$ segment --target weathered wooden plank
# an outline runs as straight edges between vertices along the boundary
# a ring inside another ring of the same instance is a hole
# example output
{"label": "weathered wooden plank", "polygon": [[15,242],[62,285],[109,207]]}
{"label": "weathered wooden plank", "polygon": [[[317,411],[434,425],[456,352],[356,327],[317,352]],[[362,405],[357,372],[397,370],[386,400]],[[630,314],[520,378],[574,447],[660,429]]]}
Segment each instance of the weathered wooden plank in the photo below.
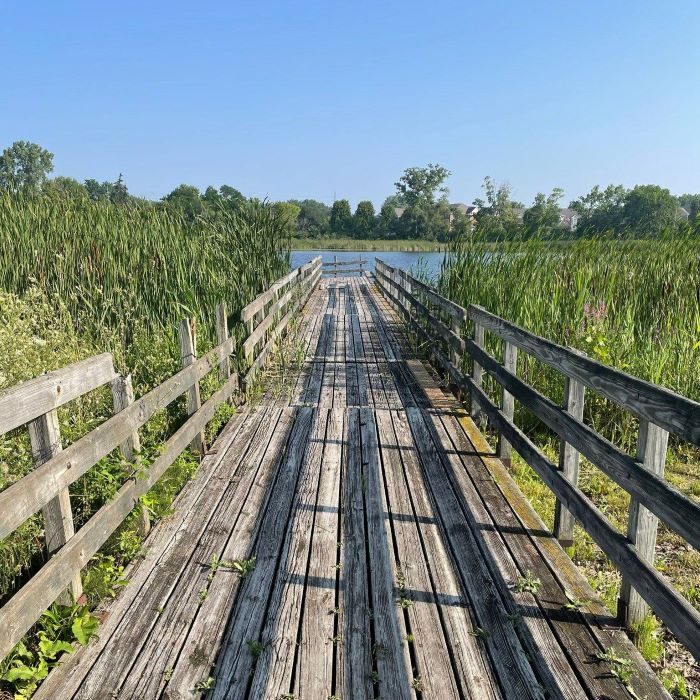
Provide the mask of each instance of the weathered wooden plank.
{"label": "weathered wooden plank", "polygon": [[[314,420],[295,491],[295,498],[285,536],[282,552],[272,588],[264,625],[260,639],[263,649],[255,663],[249,696],[277,698],[291,692],[296,656],[296,649],[304,602],[306,586],[324,586],[334,592],[335,580],[332,567],[318,580],[308,580],[306,574],[310,561],[312,543],[315,543],[314,530],[314,516],[319,484],[329,410],[322,408],[315,412]],[[244,694],[228,690],[227,698],[244,697]]]}
{"label": "weathered wooden plank", "polygon": [[343,643],[339,648],[338,670],[339,680],[337,693],[342,698],[374,698],[371,676],[373,669],[371,650],[373,644],[370,625],[371,607],[368,588],[369,575],[365,544],[366,537],[363,492],[363,476],[359,408],[347,408],[344,443],[347,447],[343,453],[342,507],[342,529],[343,555],[341,585],[341,638]]}
{"label": "weathered wooden plank", "polygon": [[464,525],[463,513],[452,489],[442,473],[440,456],[435,447],[426,426],[422,413],[419,409],[407,408],[406,413],[417,447],[426,480],[442,524],[442,530],[452,554],[453,565],[458,572],[464,589],[469,596],[472,610],[477,626],[483,630],[482,641],[488,651],[505,696],[517,698],[545,698],[516,632],[508,618],[508,613],[494,580],[486,565],[472,531]]}
{"label": "weathered wooden plank", "polygon": [[77,571],[81,569],[130,512],[138,498],[149,490],[193,438],[213,416],[218,406],[232,394],[238,377],[233,374],[228,383],[212,395],[196,414],[180,427],[166,443],[162,452],[151,465],[146,476],[142,478],[129,480],[117,493],[113,500],[101,507],[89,521],[63,545],[59,552],[46,563],[33,578],[18,591],[0,610],[4,624],[0,631],[0,658],[4,657],[21,637],[50,605],[70,582]]}
{"label": "weathered wooden plank", "polygon": [[[222,301],[216,306],[216,329],[217,345],[220,345],[229,339],[229,335],[228,320],[226,303]],[[230,365],[229,356],[222,360],[219,366],[219,377],[220,381],[225,382],[230,375]]]}
{"label": "weathered wooden plank", "polygon": [[342,444],[344,425],[344,409],[335,408],[329,413],[313,529],[313,539],[306,582],[306,590],[298,646],[298,654],[293,691],[298,698],[327,698],[336,695],[334,683],[334,665],[338,646],[344,643],[340,637],[339,614],[339,589],[342,572],[342,544],[340,528],[340,496]]}
{"label": "weathered wooden plank", "polygon": [[700,446],[700,403],[681,396],[669,390],[612,368],[586,356],[580,355],[551,341],[540,337],[490,313],[481,307],[471,305],[468,310],[470,317],[500,337],[513,343],[540,361],[581,382],[594,391],[686,440]]}
{"label": "weathered wooden plank", "polygon": [[[460,589],[447,552],[436,514],[430,501],[414,441],[404,411],[392,412],[393,426],[400,460],[403,464],[404,479],[396,472],[394,487],[397,499],[402,506],[391,506],[389,511],[399,524],[406,521],[404,513],[412,512],[418,534],[425,552],[427,569],[434,590],[435,604],[439,606],[445,637],[444,649],[437,649],[436,654],[449,652],[454,668],[454,674],[464,695],[475,700],[501,697],[498,682],[491,668],[488,657],[478,641],[467,598]],[[387,475],[392,464],[392,456],[390,450],[383,458]],[[386,433],[380,429],[380,438],[383,444]],[[425,662],[431,673],[429,657]],[[421,584],[420,590],[427,590],[426,584]],[[409,597],[414,586],[408,585]],[[418,638],[418,643],[423,644],[422,635]],[[390,491],[389,500],[393,502]]]}
{"label": "weathered wooden plank", "polygon": [[411,680],[407,677],[402,650],[404,646],[398,620],[398,609],[395,599],[395,572],[391,570],[387,540],[384,531],[384,514],[387,508],[383,498],[379,472],[381,468],[377,440],[377,429],[373,411],[367,407],[359,409],[367,526],[369,576],[371,583],[370,603],[373,615],[375,662],[379,676],[379,695],[400,700],[411,696]]}
{"label": "weathered wooden plank", "polygon": [[289,444],[280,467],[272,496],[262,520],[261,533],[254,550],[256,561],[255,567],[245,578],[239,592],[234,615],[227,630],[214,674],[217,682],[211,694],[213,700],[244,696],[244,689],[240,681],[248,676],[256,663],[246,643],[260,640],[269,598],[268,594],[261,595],[261,591],[268,591],[277,570],[282,552],[287,523],[295,501],[295,491],[297,480],[308,445],[308,438],[314,416],[314,410],[306,407],[295,409],[296,416]]}
{"label": "weathered wooden plank", "polygon": [[[52,555],[64,545],[74,534],[74,525],[69,493],[66,487],[42,508],[44,523],[44,534],[48,553]],[[38,467],[62,451],[59,421],[57,411],[54,409],[32,420],[28,425],[30,442],[34,464]],[[59,595],[59,602],[65,605],[70,605],[82,595],[82,585],[80,573],[78,570],[71,579],[68,589]]]}
{"label": "weathered wooden plank", "polygon": [[[125,409],[134,402],[134,396],[131,375],[117,377],[111,384],[114,410],[115,414]],[[137,456],[141,449],[140,438],[137,429],[120,446],[120,450],[125,460],[132,463],[136,462]],[[150,531],[150,516],[147,507],[141,503],[139,522],[139,534],[144,538]]]}
{"label": "weathered wooden plank", "polygon": [[402,648],[406,643],[396,649],[383,649],[384,654],[399,654],[404,663],[406,675],[414,682],[419,683],[428,697],[458,698],[459,694],[451,663],[447,640],[442,625],[437,595],[433,587],[404,478],[400,452],[393,425],[393,411],[377,410],[376,417],[383,471],[379,470],[379,489],[386,492],[385,522],[386,538],[394,544],[387,552],[391,562],[389,577],[393,573],[397,611],[400,618],[407,618],[407,626],[401,625],[403,638],[411,634],[411,647],[416,661],[413,669],[410,651]]}
{"label": "weathered wooden plank", "polygon": [[0,392],[0,435],[20,426],[69,402],[74,399],[111,381],[117,376],[113,366],[113,359],[111,353],[104,353],[21,383]]}
{"label": "weathered wooden plank", "polygon": [[[517,346],[509,342],[505,341],[503,351],[504,356],[503,361],[504,368],[515,376],[517,372]],[[513,395],[509,393],[505,387],[502,387],[501,396],[501,411],[506,418],[512,422],[514,418],[514,406],[515,404]],[[499,457],[508,467],[511,463],[512,447],[501,433],[499,434],[497,452]]]}

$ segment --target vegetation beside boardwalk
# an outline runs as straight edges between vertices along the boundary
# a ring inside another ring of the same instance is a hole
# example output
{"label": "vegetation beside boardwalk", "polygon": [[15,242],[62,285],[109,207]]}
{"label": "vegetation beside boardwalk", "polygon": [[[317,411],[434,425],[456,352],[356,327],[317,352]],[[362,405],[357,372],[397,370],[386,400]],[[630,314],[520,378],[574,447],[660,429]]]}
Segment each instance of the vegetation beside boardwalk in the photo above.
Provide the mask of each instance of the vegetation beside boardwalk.
{"label": "vegetation beside boardwalk", "polygon": [[[119,206],[108,201],[0,194],[0,390],[38,375],[107,350],[113,353],[117,370],[133,375],[136,397],[147,392],[181,369],[175,325],[183,317],[194,316],[198,321],[200,353],[214,344],[214,312],[217,302],[226,301],[233,325],[241,308],[289,268],[288,240],[278,214],[269,205],[246,203],[232,210],[222,207],[192,223],[180,213],[134,201]],[[96,631],[96,621],[88,611],[102,599],[114,596],[124,584],[124,567],[138,555],[140,546],[138,507],[82,573],[86,600],[71,606],[54,605],[7,658],[0,661],[0,690],[21,698],[31,694],[61,652],[87,641]],[[38,513],[0,543],[0,605],[45,561],[42,516]],[[69,488],[76,529],[113,495],[134,470],[116,451],[100,461]],[[63,445],[73,443],[113,414],[112,397],[107,386],[58,409]],[[199,459],[187,452],[180,456],[160,481],[141,501],[155,521],[169,512],[172,499],[197,469]],[[137,469],[146,469],[159,453],[162,443],[185,418],[183,397],[166,410],[158,413],[140,430],[142,446]],[[0,491],[34,468],[25,427],[0,437]],[[225,403],[207,429],[212,439],[234,410]],[[214,371],[201,382],[203,401],[219,386]]]}
{"label": "vegetation beside boardwalk", "polygon": [[[464,306],[475,304],[562,345],[578,348],[597,360],[696,400],[700,397],[700,239],[695,231],[686,236],[676,235],[653,240],[623,241],[613,238],[578,240],[561,247],[540,240],[496,245],[467,239],[452,245],[440,284],[445,294]],[[651,615],[636,633],[638,645],[677,698],[700,698],[700,668]],[[655,564],[693,605],[700,609],[700,554],[661,524]],[[637,436],[637,421],[632,414],[587,391],[584,421],[633,455]],[[621,582],[618,572],[582,528],[577,529],[572,556],[614,612]],[[580,486],[619,530],[626,532],[629,495],[595,467],[582,458]],[[666,469],[666,480],[685,494],[700,501],[700,450],[672,438]],[[554,497],[532,469],[516,456],[512,469],[516,481],[550,528],[553,523]],[[518,373],[545,395],[560,402],[563,391],[563,375],[519,352]],[[515,420],[556,460],[559,444],[526,410],[518,409]],[[501,347],[486,333],[490,351],[500,357]],[[494,399],[499,395],[494,382],[484,381]]]}

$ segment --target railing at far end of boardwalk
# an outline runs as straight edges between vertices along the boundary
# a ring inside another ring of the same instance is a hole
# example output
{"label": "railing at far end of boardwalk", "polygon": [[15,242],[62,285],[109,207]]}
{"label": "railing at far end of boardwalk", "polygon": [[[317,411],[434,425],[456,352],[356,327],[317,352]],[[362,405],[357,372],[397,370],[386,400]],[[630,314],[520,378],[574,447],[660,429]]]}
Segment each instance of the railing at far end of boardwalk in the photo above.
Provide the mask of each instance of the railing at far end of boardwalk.
{"label": "railing at far end of boardwalk", "polygon": [[[700,661],[700,614],[653,565],[659,519],[696,549],[700,549],[700,505],[671,486],[663,475],[669,433],[700,447],[700,404],[694,401],[600,363],[571,348],[565,348],[532,333],[473,304],[466,310],[413,276],[376,259],[376,280],[386,297],[428,351],[435,367],[444,372],[453,386],[471,397],[470,415],[478,422],[486,419],[499,436],[497,455],[508,464],[513,449],[529,464],[556,496],[554,535],[565,548],[573,543],[574,523],[578,522],[623,574],[618,610],[619,619],[630,629],[645,619],[649,606],[688,649]],[[636,456],[630,456],[583,422],[583,408],[586,388],[635,414],[640,419]],[[580,453],[631,495],[627,533],[619,532],[577,486]],[[517,376],[518,350],[564,374],[564,402],[560,406]],[[514,401],[518,401],[560,438],[559,464],[552,462],[514,422]],[[489,397],[482,384],[485,372],[500,386],[500,406]],[[485,351],[486,332],[499,339],[502,349],[502,360]],[[472,337],[466,337],[466,321],[472,322]],[[470,360],[471,372],[464,370]]]}

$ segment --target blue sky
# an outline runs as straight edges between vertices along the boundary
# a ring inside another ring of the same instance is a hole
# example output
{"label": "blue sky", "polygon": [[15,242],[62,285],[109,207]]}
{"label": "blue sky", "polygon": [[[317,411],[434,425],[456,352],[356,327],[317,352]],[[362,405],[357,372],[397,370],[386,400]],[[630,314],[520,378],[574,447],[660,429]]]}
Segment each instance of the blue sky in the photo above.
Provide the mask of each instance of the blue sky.
{"label": "blue sky", "polygon": [[700,192],[700,4],[697,0],[597,2],[492,0],[488,2],[396,1],[203,2],[32,0],[1,3],[0,26],[3,66],[0,95],[0,146],[22,139],[38,142],[55,153],[55,174],[114,180],[121,171],[132,193],[157,199],[183,181],[200,187],[229,183],[249,195],[279,199],[313,197],[330,203],[334,198],[371,199],[379,206],[404,168],[436,161],[452,170],[450,200],[471,202],[486,174],[511,183],[515,197],[529,203],[536,192],[563,186],[567,201],[598,184],[662,184],[676,193]]}

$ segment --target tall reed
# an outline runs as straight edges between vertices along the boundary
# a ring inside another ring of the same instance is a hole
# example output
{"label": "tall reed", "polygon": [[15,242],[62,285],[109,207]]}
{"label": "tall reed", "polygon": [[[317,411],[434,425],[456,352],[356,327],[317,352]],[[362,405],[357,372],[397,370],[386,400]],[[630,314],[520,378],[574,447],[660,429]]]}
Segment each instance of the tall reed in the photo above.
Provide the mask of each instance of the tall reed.
{"label": "tall reed", "polygon": [[[453,244],[444,264],[441,286],[448,295],[463,305],[477,304],[540,335],[564,345],[576,347],[603,362],[697,400],[700,396],[700,349],[696,345],[700,337],[700,237],[684,236],[658,240],[629,241],[584,239],[564,244],[536,241],[494,245],[464,239]],[[589,417],[611,436],[630,438],[632,423],[603,402],[593,402]],[[562,387],[556,373],[533,362],[528,364],[529,378],[542,389],[556,395]]]}
{"label": "tall reed", "polygon": [[34,285],[65,303],[81,329],[99,337],[103,329],[119,329],[128,335],[135,327],[153,329],[173,324],[185,316],[197,316],[211,322],[217,302],[225,300],[230,310],[237,310],[284,272],[288,265],[288,242],[284,224],[270,206],[249,204],[233,211],[223,209],[214,217],[189,223],[177,212],[149,204],[121,207],[82,200],[38,198],[21,200],[4,194],[0,199],[0,289],[21,294]]}

